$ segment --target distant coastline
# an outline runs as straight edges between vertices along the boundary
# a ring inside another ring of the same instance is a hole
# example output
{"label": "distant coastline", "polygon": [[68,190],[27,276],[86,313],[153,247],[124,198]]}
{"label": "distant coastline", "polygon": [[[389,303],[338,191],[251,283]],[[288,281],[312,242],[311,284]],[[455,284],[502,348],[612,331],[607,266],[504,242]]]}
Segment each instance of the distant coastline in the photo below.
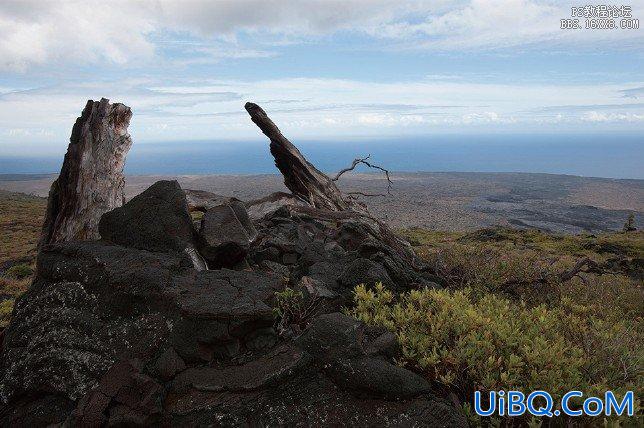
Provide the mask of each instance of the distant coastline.
{"label": "distant coastline", "polygon": [[[442,135],[430,137],[349,141],[297,141],[298,145],[308,158],[314,160],[317,166],[324,171],[336,171],[349,164],[354,157],[371,153],[372,159],[393,171],[408,172],[518,172],[560,174],[590,177],[629,179],[644,179],[644,136],[629,134],[533,134],[501,134],[497,135]],[[244,142],[200,141],[146,143],[134,143],[126,164],[126,173],[132,175],[272,174],[277,173],[265,141]],[[0,147],[0,171],[5,174],[26,173],[37,174],[58,173],[64,153],[45,156],[16,154],[4,155]]]}

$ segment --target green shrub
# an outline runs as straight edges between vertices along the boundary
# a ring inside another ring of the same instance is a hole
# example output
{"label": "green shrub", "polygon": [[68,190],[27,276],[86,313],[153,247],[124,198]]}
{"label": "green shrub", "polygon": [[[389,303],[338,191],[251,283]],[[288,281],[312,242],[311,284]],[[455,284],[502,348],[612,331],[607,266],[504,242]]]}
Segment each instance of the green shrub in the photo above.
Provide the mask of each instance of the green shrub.
{"label": "green shrub", "polygon": [[276,305],[273,309],[274,314],[277,318],[292,317],[292,314],[299,312],[299,310],[303,296],[302,292],[296,291],[287,286],[283,291],[275,293]]}
{"label": "green shrub", "polygon": [[303,292],[294,290],[287,286],[283,291],[275,293],[276,305],[272,310],[276,319],[276,327],[280,335],[284,333],[290,328],[300,329],[304,328],[308,320],[314,312],[318,302],[316,298],[305,298]]}
{"label": "green shrub", "polygon": [[32,275],[33,273],[33,269],[31,266],[24,264],[18,264],[20,265],[15,265],[8,269],[5,274],[11,278],[19,279],[23,279]]}
{"label": "green shrub", "polygon": [[557,396],[582,385],[583,350],[569,343],[560,330],[558,317],[543,306],[530,308],[490,294],[477,301],[471,299],[467,290],[454,291],[426,289],[402,294],[398,302],[393,304],[393,295],[379,284],[374,290],[368,290],[363,286],[356,287],[353,315],[366,323],[384,326],[395,332],[401,345],[404,361],[417,367],[431,379],[461,391],[515,389],[529,392],[538,389],[544,389]]}
{"label": "green shrub", "polygon": [[[429,289],[413,290],[397,297],[379,283],[373,290],[361,285],[354,290],[355,306],[348,312],[367,324],[383,326],[396,333],[402,349],[402,364],[422,373],[430,380],[442,385],[458,395],[467,403],[472,400],[474,390],[518,390],[528,393],[534,390],[547,390],[556,400],[569,390],[581,390],[586,395],[602,395],[611,389],[619,395],[631,389],[638,398],[643,392],[642,366],[644,355],[641,345],[643,336],[641,318],[630,319],[618,316],[620,312],[600,311],[602,302],[595,306],[587,305],[568,297],[562,298],[559,305],[548,308],[542,304],[533,307],[489,293],[472,292],[469,288],[454,291]],[[633,421],[625,421],[629,427]]]}

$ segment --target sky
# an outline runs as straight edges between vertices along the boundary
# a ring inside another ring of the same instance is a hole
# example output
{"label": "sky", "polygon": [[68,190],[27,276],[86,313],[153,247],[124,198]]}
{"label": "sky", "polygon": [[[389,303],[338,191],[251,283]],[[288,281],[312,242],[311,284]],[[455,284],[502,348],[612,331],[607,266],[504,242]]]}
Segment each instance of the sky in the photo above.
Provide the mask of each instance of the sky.
{"label": "sky", "polygon": [[[545,133],[615,133],[644,134],[644,29],[560,29],[560,20],[571,18],[571,7],[583,5],[561,1],[512,0],[434,1],[298,1],[294,0],[176,1],[4,1],[0,2],[0,156],[64,153],[72,126],[88,99],[105,98],[131,106],[134,114],[129,131],[136,144],[199,140],[223,141],[260,139],[260,135],[242,107],[247,100],[260,104],[290,139],[324,140],[415,137],[442,134]],[[644,0],[629,1],[632,18],[644,20]]]}

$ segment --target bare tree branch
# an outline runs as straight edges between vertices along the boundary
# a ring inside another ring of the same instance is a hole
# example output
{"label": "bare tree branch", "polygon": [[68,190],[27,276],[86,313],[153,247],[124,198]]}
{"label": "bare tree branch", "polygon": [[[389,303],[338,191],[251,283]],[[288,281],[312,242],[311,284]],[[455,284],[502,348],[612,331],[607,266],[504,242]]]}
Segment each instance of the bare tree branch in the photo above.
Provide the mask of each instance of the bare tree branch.
{"label": "bare tree branch", "polygon": [[331,181],[337,181],[340,177],[343,174],[354,169],[360,163],[366,162],[370,157],[370,153],[367,157],[363,158],[358,158],[354,159],[351,166],[343,169],[337,173],[335,177],[331,179],[333,180]]}
{"label": "bare tree branch", "polygon": [[[354,170],[359,164],[363,164],[370,168],[379,170],[383,171],[386,177],[388,183],[387,190],[387,194],[391,194],[392,182],[390,178],[390,172],[386,169],[378,165],[373,164],[368,161],[371,155],[369,155],[363,158],[358,158],[354,159],[350,167],[345,168],[338,172],[335,177],[330,180],[336,181],[345,173]],[[376,195],[366,194],[359,192],[348,192],[351,194],[358,194],[364,196],[382,196],[380,195]]]}
{"label": "bare tree branch", "polygon": [[354,192],[346,192],[347,195],[355,195],[369,197],[384,197],[388,195],[383,194],[373,194],[356,191],[352,191]]}

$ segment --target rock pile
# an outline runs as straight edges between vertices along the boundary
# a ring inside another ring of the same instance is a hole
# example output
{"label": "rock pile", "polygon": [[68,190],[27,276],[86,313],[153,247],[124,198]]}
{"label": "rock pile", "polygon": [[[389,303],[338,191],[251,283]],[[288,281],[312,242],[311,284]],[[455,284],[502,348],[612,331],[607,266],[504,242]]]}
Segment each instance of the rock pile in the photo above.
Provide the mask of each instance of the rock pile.
{"label": "rock pile", "polygon": [[[324,196],[331,181],[316,182],[318,175],[302,173],[312,166],[302,156],[297,168],[289,170],[287,162],[280,165],[287,184],[295,182],[298,189],[310,187],[320,191],[310,198],[327,202],[321,207],[297,193],[272,195],[249,203],[204,192],[185,191],[174,181],[159,181],[123,206],[104,213],[99,224],[100,240],[59,242],[42,246],[33,286],[17,302],[1,353],[0,425],[11,426],[62,424],[66,426],[234,426],[321,425],[466,426],[465,420],[453,405],[432,394],[432,386],[421,376],[393,363],[399,352],[395,335],[363,324],[339,312],[351,302],[351,291],[356,284],[382,281],[395,290],[437,286],[409,248],[382,223],[334,191]],[[309,312],[277,329],[276,295],[289,287],[300,293]],[[202,220],[194,222],[189,211],[204,211]]]}

